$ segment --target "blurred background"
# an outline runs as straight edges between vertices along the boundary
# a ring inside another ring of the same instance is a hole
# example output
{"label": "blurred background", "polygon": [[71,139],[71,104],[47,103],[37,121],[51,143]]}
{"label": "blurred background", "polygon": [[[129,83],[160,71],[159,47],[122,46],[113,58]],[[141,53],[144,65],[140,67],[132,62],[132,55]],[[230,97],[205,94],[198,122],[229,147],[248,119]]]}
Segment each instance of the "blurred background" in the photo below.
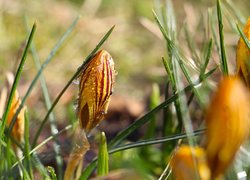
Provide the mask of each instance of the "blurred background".
{"label": "blurred background", "polygon": [[[44,69],[44,74],[48,88],[50,97],[52,101],[65,85],[86,57],[110,28],[115,25],[114,31],[102,48],[108,51],[115,61],[117,73],[114,94],[111,100],[110,110],[107,118],[111,121],[120,121],[119,125],[107,126],[105,120],[100,127],[105,131],[119,131],[130,123],[147,110],[149,97],[151,93],[153,83],[158,83],[162,92],[166,82],[166,73],[161,58],[167,51],[161,34],[154,20],[152,13],[153,8],[157,11],[165,6],[165,1],[155,0],[132,0],[128,1],[106,0],[45,0],[41,1],[29,0],[18,1],[14,0],[0,0],[0,89],[4,84],[7,71],[15,72],[21,56],[23,46],[33,23],[37,22],[37,30],[34,38],[34,42],[41,64],[47,58],[51,50],[77,16],[82,16],[70,36],[57,53],[50,64]],[[184,54],[189,56],[184,26],[188,28],[191,38],[200,50],[203,42],[207,24],[207,17],[208,9],[215,8],[216,0],[173,0],[173,6],[176,14],[177,38]],[[77,84],[72,84],[56,107],[55,112],[57,122],[61,128],[77,119],[75,114],[74,103],[77,98],[78,88]],[[36,122],[42,120],[47,110],[45,106],[39,82],[30,95],[26,104],[31,115],[31,129],[36,126]],[[231,16],[227,16],[227,11],[223,11],[228,18],[224,18],[225,28],[225,42],[230,65],[230,71],[234,73],[235,49],[239,36],[231,26],[237,18],[229,20]],[[21,98],[25,93],[37,71],[32,57],[29,55],[23,70],[20,84],[18,88]],[[249,0],[227,1],[234,4],[237,11],[244,18],[239,22],[240,26],[250,14],[250,5]],[[213,63],[218,63],[218,54],[212,53]]]}
{"label": "blurred background", "polygon": [[[157,0],[131,1],[101,0],[53,0],[35,1],[27,0],[23,1],[7,0],[0,0],[0,86],[5,82],[5,75],[7,71],[15,72],[18,65],[25,41],[33,23],[37,22],[37,29],[34,40],[38,55],[41,62],[45,60],[53,47],[77,16],[82,16],[70,36],[57,53],[50,64],[44,69],[44,74],[50,95],[52,99],[57,95],[84,60],[106,32],[114,25],[116,26],[111,36],[102,48],[108,51],[113,56],[118,74],[116,79],[114,96],[119,96],[118,99],[122,100],[127,99],[130,103],[131,109],[136,109],[135,115],[141,114],[146,105],[147,99],[151,92],[152,83],[156,82],[163,86],[166,80],[166,73],[161,58],[166,53],[165,46],[160,32],[154,21],[152,13],[152,9],[158,10],[165,7],[164,1]],[[208,8],[214,8],[216,1],[202,0],[174,0],[173,5],[176,15],[177,31],[176,33],[183,51],[188,55],[187,45],[185,37],[184,24],[190,32],[192,40],[197,43],[198,49],[204,39],[204,33],[206,25]],[[63,97],[56,109],[58,121],[67,121],[69,112],[62,110],[66,108],[73,113],[73,107],[74,101],[77,97],[77,85],[73,84]],[[234,69],[235,49],[237,43],[238,37],[237,33],[233,32],[229,22],[225,18],[225,41],[227,48],[227,54],[232,64],[230,68],[233,73]],[[34,105],[38,108],[31,108],[30,111],[34,113],[34,118],[40,119],[46,110],[43,99],[40,86],[38,84],[27,102],[29,107]],[[21,96],[25,93],[37,71],[32,57],[28,56],[23,72],[19,89]],[[249,4],[248,0],[234,2],[237,12],[244,17],[249,16]],[[215,62],[218,61],[218,55],[214,53],[213,57]],[[112,100],[111,104],[116,102]]]}

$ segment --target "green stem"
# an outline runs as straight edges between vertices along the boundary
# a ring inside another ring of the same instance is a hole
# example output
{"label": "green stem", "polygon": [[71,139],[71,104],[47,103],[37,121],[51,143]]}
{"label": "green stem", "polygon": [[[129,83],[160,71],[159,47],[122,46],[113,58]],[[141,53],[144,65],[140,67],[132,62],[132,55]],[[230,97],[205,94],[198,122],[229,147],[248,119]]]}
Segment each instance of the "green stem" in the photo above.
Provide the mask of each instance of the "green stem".
{"label": "green stem", "polygon": [[3,115],[2,121],[2,125],[0,129],[0,139],[2,139],[2,136],[5,128],[8,115],[9,114],[11,105],[14,95],[15,92],[21,76],[21,73],[23,69],[24,63],[25,63],[28,51],[29,48],[33,39],[34,34],[36,29],[36,23],[34,23],[30,34],[28,40],[27,44],[24,50],[21,61],[18,68],[14,81],[10,92],[9,98],[7,103],[7,107]]}
{"label": "green stem", "polygon": [[225,49],[224,40],[223,25],[221,9],[220,4],[220,0],[217,0],[217,14],[218,18],[219,32],[220,42],[221,58],[221,65],[222,71],[224,75],[228,75],[228,70],[227,59]]}

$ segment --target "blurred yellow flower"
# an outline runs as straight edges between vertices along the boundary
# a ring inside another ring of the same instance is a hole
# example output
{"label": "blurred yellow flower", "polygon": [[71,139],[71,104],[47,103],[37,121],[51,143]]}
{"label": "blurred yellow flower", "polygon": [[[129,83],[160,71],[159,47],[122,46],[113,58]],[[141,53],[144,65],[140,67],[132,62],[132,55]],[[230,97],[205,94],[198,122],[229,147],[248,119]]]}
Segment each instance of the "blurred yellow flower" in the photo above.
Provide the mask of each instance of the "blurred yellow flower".
{"label": "blurred yellow flower", "polygon": [[[25,119],[24,115],[25,111],[25,108],[22,108],[18,115],[13,127],[11,134],[15,141],[19,142],[17,143],[22,143],[24,140],[24,125]],[[7,119],[7,126],[10,126],[10,124],[15,114],[21,103],[21,99],[20,101],[18,93],[16,90],[15,92],[12,103],[10,109]],[[13,142],[13,146],[16,152],[17,152],[17,147],[16,147]]]}
{"label": "blurred yellow flower", "polygon": [[233,160],[236,153],[240,146],[247,137],[249,133],[250,108],[249,99],[249,93],[244,84],[238,77],[225,77],[220,83],[216,92],[208,108],[206,116],[206,121],[207,127],[206,136],[207,140],[206,149],[208,162],[210,167],[213,178],[217,177],[223,174]]}
{"label": "blurred yellow flower", "polygon": [[[250,51],[244,42],[242,38],[240,38],[238,42],[236,57],[237,63],[237,74],[244,80],[248,87],[250,86]],[[246,25],[244,29],[244,33],[248,39],[249,41],[250,39],[250,16],[249,18]]]}
{"label": "blurred yellow flower", "polygon": [[87,131],[87,132],[98,125],[104,118],[104,117],[107,112],[111,94],[112,94],[115,75],[114,64],[113,60],[110,54],[106,50],[101,50],[96,54],[86,67],[80,76],[79,94],[78,107],[78,113],[81,127]]}
{"label": "blurred yellow flower", "polygon": [[205,180],[209,180],[210,178],[210,171],[207,165],[206,156],[205,152],[202,148],[198,147],[192,147],[185,145],[183,145],[178,148],[173,157],[170,164],[172,168],[173,173],[176,180],[192,180],[196,179]]}

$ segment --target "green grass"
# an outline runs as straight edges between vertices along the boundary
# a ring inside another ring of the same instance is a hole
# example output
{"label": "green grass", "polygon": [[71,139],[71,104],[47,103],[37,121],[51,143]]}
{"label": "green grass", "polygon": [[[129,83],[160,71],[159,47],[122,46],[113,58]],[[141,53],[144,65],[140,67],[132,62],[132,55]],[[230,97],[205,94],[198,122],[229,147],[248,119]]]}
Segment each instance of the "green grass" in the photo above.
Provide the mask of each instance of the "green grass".
{"label": "green grass", "polygon": [[[144,61],[145,65],[140,65],[135,68],[144,76],[143,72],[145,67],[149,68],[154,74],[153,66],[150,62],[157,61],[163,73],[154,83],[148,110],[110,140],[106,140],[104,131],[97,141],[98,133],[92,132],[89,138],[93,144],[99,143],[99,153],[80,171],[80,179],[88,179],[96,169],[96,176],[102,176],[109,175],[113,170],[132,169],[141,177],[148,179],[173,179],[169,165],[170,160],[176,147],[183,143],[195,146],[201,143],[203,135],[206,130],[203,120],[204,113],[209,102],[211,94],[214,90],[214,82],[226,75],[235,74],[229,68],[233,63],[228,55],[226,40],[229,31],[224,19],[228,20],[224,13],[229,13],[230,17],[234,17],[234,22],[244,23],[244,16],[237,11],[233,11],[234,2],[217,0],[217,4],[201,12],[209,18],[204,22],[202,16],[198,21],[196,30],[190,31],[187,23],[179,22],[177,10],[172,1],[162,2],[155,0],[155,8],[152,15],[147,14],[146,10],[138,13],[150,17],[151,29],[157,28],[158,32],[152,31],[162,38],[160,42],[162,53],[156,52],[151,61]],[[76,34],[76,30],[79,25],[80,17],[75,18],[64,32],[59,31],[60,36],[43,62],[39,55],[40,44],[36,42],[37,32],[36,22],[30,31],[28,27],[28,16],[26,16],[25,25],[29,35],[23,51],[7,101],[5,110],[0,125],[0,177],[14,179],[34,179],[38,177],[45,179],[62,179],[65,165],[62,147],[59,142],[60,137],[71,138],[70,134],[75,130],[76,125],[70,120],[66,121],[63,128],[59,126],[58,117],[56,110],[62,97],[84,69],[101,47],[109,48],[115,40],[109,37],[116,36],[121,30],[119,25],[113,26],[100,38],[95,36],[91,37],[91,41],[95,42],[100,39],[97,45],[93,45],[81,63],[59,89],[56,96],[51,94],[50,83],[45,72],[49,67],[62,63],[58,61],[52,62],[63,50],[67,49],[69,44]],[[27,107],[25,114],[24,142],[15,142],[11,134],[19,113],[28,101],[38,84],[39,79],[42,90],[43,102],[46,109],[45,114],[36,121],[30,111],[33,107]],[[27,76],[29,69],[24,68],[28,58],[33,58],[37,71],[26,90],[22,98],[21,103],[14,116],[11,125],[7,128],[7,118],[10,113],[10,108],[14,94],[22,82],[21,78]],[[52,148],[55,153],[56,166],[45,165],[38,155],[52,142]],[[242,37],[249,49],[250,43],[237,23],[232,23],[230,27],[237,37]],[[250,172],[249,164],[243,167],[237,164],[227,171],[235,177],[239,171]],[[129,142],[128,137],[143,129],[144,135],[134,142]],[[23,157],[18,157],[12,148],[12,143],[16,144],[23,153]],[[131,59],[127,59],[127,64],[123,62],[121,69],[125,70],[130,68]],[[130,57],[129,53],[134,53],[132,48],[121,53],[126,57]],[[41,136],[46,129],[47,123],[50,128],[48,137]],[[194,33],[203,34],[203,38],[197,40]],[[116,83],[124,82],[118,73]],[[144,50],[144,55],[133,59],[145,57],[148,52]],[[37,124],[35,130],[31,130],[33,123]],[[147,36],[157,38],[148,32]],[[99,7],[108,6],[106,2]],[[70,118],[74,119],[75,115],[70,114]],[[139,8],[139,2],[134,8]],[[89,38],[83,34],[82,38]],[[144,9],[150,4],[145,4]],[[123,77],[127,73],[121,73]],[[153,87],[150,81],[149,86]],[[246,145],[245,150],[249,151]],[[197,115],[200,111],[202,115]],[[42,137],[42,141],[37,141]],[[218,61],[214,62],[215,57]]]}

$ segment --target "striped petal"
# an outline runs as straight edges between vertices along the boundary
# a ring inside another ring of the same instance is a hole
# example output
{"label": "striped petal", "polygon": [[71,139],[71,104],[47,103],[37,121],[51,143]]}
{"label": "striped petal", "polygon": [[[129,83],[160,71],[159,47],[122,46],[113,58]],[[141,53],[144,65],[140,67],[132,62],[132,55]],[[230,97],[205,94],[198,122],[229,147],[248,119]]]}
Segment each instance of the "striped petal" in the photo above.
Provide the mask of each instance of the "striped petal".
{"label": "striped petal", "polygon": [[102,50],[97,53],[89,63],[82,73],[80,77],[79,91],[78,110],[78,114],[80,121],[81,128],[85,129],[87,132],[95,127],[103,120],[108,108],[109,103],[111,94],[112,94],[115,75],[114,74],[115,70],[114,67],[114,63],[112,57],[106,50]]}

